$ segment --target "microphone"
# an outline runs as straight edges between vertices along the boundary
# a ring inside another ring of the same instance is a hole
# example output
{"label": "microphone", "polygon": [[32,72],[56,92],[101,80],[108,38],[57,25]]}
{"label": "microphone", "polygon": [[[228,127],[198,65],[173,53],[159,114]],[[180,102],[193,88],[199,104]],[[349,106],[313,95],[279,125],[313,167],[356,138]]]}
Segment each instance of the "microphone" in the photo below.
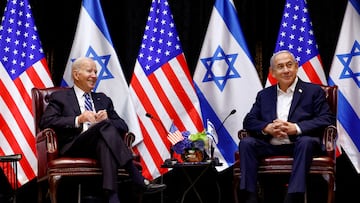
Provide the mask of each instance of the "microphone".
{"label": "microphone", "polygon": [[[218,144],[215,142],[217,142],[213,136],[211,136],[212,138],[212,140],[210,144],[210,159],[216,161],[216,158],[214,158],[214,154],[215,146],[214,148],[213,143]],[[225,118],[222,122],[220,126],[217,128],[215,130],[216,133],[223,127],[226,120],[232,115],[236,113],[236,109],[233,109]],[[216,136],[217,138],[217,135]]]}
{"label": "microphone", "polygon": [[[162,121],[158,118],[155,117],[151,114],[147,112],[146,112],[145,116],[160,123],[163,129],[166,134],[169,134],[169,132],[166,128]],[[170,163],[172,163],[172,161],[174,161],[173,155],[174,153],[174,149],[173,151],[172,147],[170,147],[170,156],[171,158],[168,160],[165,161],[169,162],[170,159]]]}
{"label": "microphone", "polygon": [[231,111],[225,118],[222,122],[220,126],[216,129],[216,132],[221,129],[224,125],[225,121],[232,115],[236,113],[236,109],[235,109],[231,110]]}
{"label": "microphone", "polygon": [[169,133],[165,126],[160,119],[159,119],[155,117],[151,114],[147,112],[145,115],[147,117],[156,121],[160,123],[165,133],[168,134]]}

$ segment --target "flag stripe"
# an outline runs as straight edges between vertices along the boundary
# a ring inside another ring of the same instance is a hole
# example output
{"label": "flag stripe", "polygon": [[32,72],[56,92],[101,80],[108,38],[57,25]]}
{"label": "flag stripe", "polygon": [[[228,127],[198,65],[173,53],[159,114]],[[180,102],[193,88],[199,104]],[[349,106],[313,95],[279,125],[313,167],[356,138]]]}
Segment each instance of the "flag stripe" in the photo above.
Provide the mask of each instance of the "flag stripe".
{"label": "flag stripe", "polygon": [[312,83],[318,84],[322,84],[322,82],[314,69],[314,68],[310,62],[311,61],[309,61],[305,62],[302,66],[302,67],[306,73],[306,74],[309,78],[310,81],[312,81]]}
{"label": "flag stripe", "polygon": [[[136,107],[136,111],[141,124],[144,140],[136,146],[136,149],[144,159],[143,165],[146,165],[145,177],[152,179],[168,171],[161,168],[161,164],[170,156],[169,150],[170,142],[167,138],[167,127],[173,122],[183,130],[188,130],[195,133],[199,129],[203,130],[203,125],[201,120],[199,104],[185,59],[181,47],[168,2],[165,0],[153,0],[138,57],[136,62],[132,79],[130,83],[130,91],[132,99]],[[146,112],[152,114],[156,120],[145,117]]]}
{"label": "flag stripe", "polygon": [[247,56],[247,57],[251,59],[252,58],[250,53],[248,49],[246,41],[242,32],[241,26],[239,26],[239,24],[237,16],[237,12],[234,6],[234,5],[233,1],[226,0],[223,0],[219,1],[215,1],[214,9],[216,8],[223,20],[229,31],[237,42]]}
{"label": "flag stripe", "polygon": [[333,59],[329,75],[328,83],[331,85],[337,85],[338,87],[337,127],[338,131],[338,137],[337,144],[339,149],[341,147],[346,153],[357,172],[360,173],[360,137],[358,136],[360,131],[360,118],[359,120],[360,110],[359,106],[360,100],[360,89],[358,61],[360,46],[360,29],[359,25],[360,21],[360,0],[352,0],[348,1],[341,29]]}
{"label": "flag stripe", "polygon": [[[7,144],[11,147],[11,150],[5,150],[7,155],[17,153],[23,154],[24,155],[20,162],[20,166],[25,167],[19,169],[19,177],[18,177],[20,185],[25,184],[31,177],[35,177],[36,173],[37,165],[34,134],[34,126],[32,114],[26,106],[30,106],[21,101],[16,101],[12,98],[19,97],[22,101],[22,98],[16,88],[16,86],[11,90],[11,95],[9,91],[8,91],[12,84],[7,82],[6,78],[2,78],[5,80],[0,81],[0,89],[3,90],[1,95],[3,103],[2,107],[3,123],[2,132],[5,136],[7,140]],[[5,85],[3,81],[8,83]],[[12,122],[6,122],[6,120],[10,121]],[[30,163],[32,166],[28,167]],[[23,171],[24,175],[20,172]],[[12,105],[17,104],[19,105]]]}
{"label": "flag stripe", "polygon": [[347,100],[340,90],[338,96],[338,103],[341,108],[338,108],[338,119],[347,133],[350,136],[358,151],[360,151],[360,135],[360,125],[354,125],[354,123],[360,123],[360,120],[358,116],[352,106]]}
{"label": "flag stripe", "polygon": [[[17,88],[19,92],[22,97],[24,103],[28,109],[30,112],[32,108],[31,97],[28,93],[25,87],[25,86],[21,80],[19,76],[18,78],[13,81]],[[20,112],[18,115],[21,116]],[[11,98],[10,94],[9,97],[10,98]],[[25,75],[24,73],[23,75]]]}
{"label": "flag stripe", "polygon": [[[218,142],[215,147],[214,157],[215,155],[224,166],[215,168],[221,171],[231,166],[234,162],[234,154],[237,149],[238,140],[237,133],[242,127],[242,121],[254,102],[257,93],[262,87],[258,74],[253,63],[243,35],[237,13],[232,0],[216,0],[214,4],[206,34],[194,75],[195,87],[201,106],[202,117],[204,125],[207,119],[214,125],[218,135]],[[233,109],[238,113],[228,118],[225,124],[222,122]],[[239,95],[243,95],[247,99],[239,99]]]}
{"label": "flag stripe", "polygon": [[[18,106],[14,105],[15,103],[14,99],[11,97],[10,92],[6,91],[6,87],[2,81],[0,81],[0,89],[3,89],[2,98],[3,98],[6,105],[9,109],[9,113],[10,111],[15,119],[14,120],[20,128],[24,137],[25,139],[26,137],[26,144],[27,142],[31,146],[32,151],[35,155],[36,152],[35,147],[35,142],[34,137],[32,131],[26,123],[22,113]],[[31,103],[31,100],[30,102],[27,103]],[[17,143],[12,143],[15,144]]]}
{"label": "flag stripe", "polygon": [[[146,132],[143,139],[143,142],[145,146],[149,152],[154,163],[156,167],[156,170],[160,172],[160,174],[162,169],[161,166],[163,164],[164,160],[158,150],[157,143],[155,144],[153,140],[154,137],[149,134],[146,130],[145,126],[141,123],[141,126],[142,132]],[[151,177],[152,172],[151,170],[149,171],[148,169],[147,175],[150,175],[145,177]],[[165,150],[169,149],[170,148],[166,148]],[[150,165],[149,169],[152,168]],[[142,154],[143,157],[143,153],[139,153]],[[152,170],[154,170],[153,168]]]}
{"label": "flag stripe", "polygon": [[227,129],[225,126],[222,126],[222,122],[218,116],[222,111],[223,111],[222,106],[220,110],[215,107],[211,107],[213,106],[204,98],[206,98],[203,94],[199,87],[195,86],[197,88],[199,88],[198,93],[199,98],[201,101],[201,108],[203,113],[203,117],[208,119],[215,125],[219,127],[217,128],[216,128],[218,132],[217,133],[222,136],[217,137],[219,140],[217,144],[217,149],[220,153],[221,154],[216,153],[217,156],[221,156],[226,163],[230,166],[234,163],[234,154],[237,149],[237,142],[232,138],[231,134]]}
{"label": "flag stripe", "polygon": [[[148,178],[152,178],[156,177],[166,171],[161,169],[161,165],[164,160],[162,152],[169,153],[168,151],[170,146],[169,141],[166,140],[166,134],[168,133],[163,131],[167,129],[162,128],[164,127],[159,122],[153,119],[145,118],[146,128],[141,118],[139,122],[141,126],[143,137],[143,141],[139,146],[135,147],[140,154],[144,160],[143,166],[146,165],[146,169],[143,169],[143,175]],[[141,103],[135,106],[144,109],[143,112],[151,112],[151,114],[157,118],[160,118],[157,113],[147,94],[149,91],[145,92],[146,88],[142,88],[140,81],[147,81],[145,80],[138,80],[137,75],[133,75],[131,82],[134,91],[136,95],[141,95]],[[157,104],[157,108],[161,107]],[[155,127],[156,131],[153,131]],[[150,132],[154,132],[150,135]],[[149,123],[150,119],[152,121]],[[142,147],[142,151],[140,147],[140,146]],[[150,159],[152,161],[149,163]],[[144,115],[145,113],[141,114]],[[140,99],[137,100],[140,101]],[[153,169],[156,168],[156,170]]]}
{"label": "flag stripe", "polygon": [[[4,125],[3,127],[2,125],[2,132],[8,136],[6,137],[7,143],[11,143],[11,147],[12,151],[16,153],[21,152],[21,147],[18,143],[11,131],[8,125]],[[27,159],[27,157],[23,157],[23,161],[20,162],[21,169],[24,171],[26,177],[32,177],[36,176],[36,175],[33,170],[32,167]],[[0,117],[1,122],[5,122],[6,121],[2,118],[4,117]],[[21,186],[20,182],[19,183]],[[11,135],[13,136],[10,136]]]}
{"label": "flag stripe", "polygon": [[184,140],[184,138],[179,130],[178,130],[173,133],[169,133],[167,139],[168,137],[168,140],[172,143],[170,144],[174,145],[179,142],[183,140]]}
{"label": "flag stripe", "polygon": [[[177,117],[171,119],[179,119],[178,114],[177,116],[176,111],[169,100],[170,99],[166,94],[164,91],[166,90],[166,87],[162,87],[164,86],[160,84],[159,80],[160,80],[164,83],[166,82],[160,77],[160,79],[157,79],[155,74],[150,74],[152,75],[148,75],[148,79],[153,87],[158,98],[164,108],[167,112],[168,115],[173,115]],[[161,70],[165,73],[160,76],[168,77],[166,75],[166,69],[170,69],[171,68],[168,63],[165,63],[161,68]],[[175,76],[171,82],[176,82],[177,78]],[[160,75],[159,70],[157,73],[158,77]],[[167,82],[168,81],[169,81],[167,77]],[[184,125],[181,126],[184,128]]]}
{"label": "flag stripe", "polygon": [[[140,106],[144,108],[144,112],[151,112],[151,115],[156,116],[154,117],[159,118],[159,116],[156,111],[154,106],[150,100],[145,88],[141,88],[142,86],[139,80],[136,75],[134,75],[131,82],[132,84],[133,90],[136,94],[137,95],[141,95],[141,103],[137,106],[139,107]],[[160,123],[152,119],[151,119],[159,135],[160,134],[164,134],[168,133],[163,131],[166,130],[162,127]]]}
{"label": "flag stripe", "polygon": [[[25,0],[20,3],[15,1],[7,1],[1,24],[0,34],[3,39],[9,39],[0,43],[0,50],[7,50],[0,53],[0,88],[1,92],[0,107],[0,122],[2,125],[0,134],[2,141],[0,144],[0,149],[1,155],[21,154],[22,158],[18,165],[18,185],[23,185],[36,176],[37,172],[37,161],[35,145],[35,130],[32,109],[31,89],[34,87],[48,87],[53,86],[47,66],[45,56],[43,52],[29,3]],[[10,30],[16,30],[16,32],[7,32]],[[21,23],[12,23],[14,22],[23,22]]]}
{"label": "flag stripe", "polygon": [[[199,115],[197,111],[191,111],[195,108],[196,108],[192,102],[190,97],[191,92],[193,92],[194,94],[192,95],[191,96],[196,97],[195,92],[196,91],[190,91],[187,95],[185,88],[188,89],[194,89],[193,85],[186,81],[192,81],[192,80],[189,74],[186,74],[187,72],[183,70],[188,68],[188,67],[185,61],[185,58],[183,54],[179,54],[176,58],[179,63],[182,70],[183,74],[178,74],[170,67],[164,69],[165,74],[170,82],[170,84],[173,88],[174,89],[177,96],[182,104],[182,105],[186,110],[187,114],[189,114],[190,118],[195,125],[196,130],[198,131],[202,131],[203,129],[203,125],[198,122],[202,120],[200,115]],[[184,75],[188,78],[186,80],[182,80],[179,76],[178,80],[172,80],[177,77],[177,75],[182,76],[180,75]],[[177,126],[181,126],[180,129],[184,129],[185,130],[183,123],[182,126],[177,123]],[[183,84],[181,84],[182,81]],[[178,119],[173,119],[176,120]]]}

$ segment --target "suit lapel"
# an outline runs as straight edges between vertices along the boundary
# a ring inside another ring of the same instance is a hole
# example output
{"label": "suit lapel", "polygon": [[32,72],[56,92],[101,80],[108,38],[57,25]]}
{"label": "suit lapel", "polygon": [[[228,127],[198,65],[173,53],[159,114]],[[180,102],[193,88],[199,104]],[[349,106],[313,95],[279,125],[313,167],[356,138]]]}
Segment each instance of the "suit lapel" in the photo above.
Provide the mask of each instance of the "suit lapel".
{"label": "suit lapel", "polygon": [[93,92],[91,92],[92,99],[94,104],[95,110],[96,112],[104,108],[102,106],[101,103],[101,99],[98,94],[97,94]]}
{"label": "suit lapel", "polygon": [[273,118],[277,118],[277,85],[273,86],[272,91],[270,91],[270,97],[268,98],[272,98],[269,100],[269,104],[271,108],[271,114]]}
{"label": "suit lapel", "polygon": [[288,119],[289,121],[291,117],[293,113],[294,113],[297,106],[300,100],[300,99],[302,96],[304,89],[302,84],[304,84],[299,80],[295,88],[293,97],[290,109],[289,112]]}
{"label": "suit lapel", "polygon": [[69,105],[72,106],[73,110],[75,115],[77,115],[81,114],[80,106],[76,97],[75,91],[73,87],[72,90],[73,91],[68,91],[67,96],[70,97],[66,100],[69,101],[73,101],[77,102],[73,105]]}

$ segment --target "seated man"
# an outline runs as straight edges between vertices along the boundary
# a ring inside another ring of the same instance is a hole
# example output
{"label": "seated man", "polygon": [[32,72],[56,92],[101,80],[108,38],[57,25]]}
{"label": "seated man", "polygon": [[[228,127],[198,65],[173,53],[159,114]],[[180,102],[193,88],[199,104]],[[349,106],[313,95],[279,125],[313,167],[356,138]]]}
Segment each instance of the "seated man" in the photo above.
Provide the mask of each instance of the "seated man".
{"label": "seated man", "polygon": [[59,141],[59,151],[61,155],[76,157],[85,157],[94,158],[98,160],[103,171],[103,181],[102,186],[110,202],[115,203],[119,202],[117,191],[117,169],[122,166],[130,175],[135,185],[145,192],[156,192],[165,189],[166,185],[160,184],[152,184],[143,177],[140,172],[133,163],[133,157],[131,152],[123,141],[123,135],[128,132],[128,127],[124,120],[118,116],[113,106],[112,100],[103,93],[99,93],[91,92],[95,86],[97,79],[97,70],[95,62],[89,58],[77,58],[72,65],[72,77],[74,81],[74,85],[71,89],[64,91],[59,91],[52,94],[47,107],[40,122],[40,128],[51,128],[56,131]]}
{"label": "seated man", "polygon": [[309,171],[313,156],[322,152],[321,140],[322,132],[325,127],[336,124],[335,116],[331,112],[323,90],[319,85],[304,82],[297,77],[298,63],[292,53],[286,50],[275,53],[271,58],[270,63],[271,66],[269,71],[278,82],[278,84],[265,88],[258,93],[256,100],[250,111],[243,120],[243,127],[249,131],[251,136],[246,137],[240,141],[239,145],[241,178],[240,183],[240,189],[247,193],[247,197],[246,202],[257,202],[256,188],[257,178],[258,160],[267,156],[280,155],[291,155],[294,159],[294,163],[288,185],[288,190],[285,199],[285,203],[304,202],[304,195],[306,188],[306,177]]}

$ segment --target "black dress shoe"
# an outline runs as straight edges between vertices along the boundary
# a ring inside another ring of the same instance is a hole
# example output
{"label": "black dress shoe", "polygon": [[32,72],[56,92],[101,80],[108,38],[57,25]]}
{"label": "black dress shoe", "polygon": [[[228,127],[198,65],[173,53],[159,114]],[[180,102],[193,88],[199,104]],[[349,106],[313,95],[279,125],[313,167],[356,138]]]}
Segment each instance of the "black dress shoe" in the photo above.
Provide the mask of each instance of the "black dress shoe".
{"label": "black dress shoe", "polygon": [[144,182],[145,184],[143,190],[144,188],[144,193],[147,194],[151,194],[163,191],[167,186],[164,184],[160,184],[152,183],[148,180],[145,179]]}

